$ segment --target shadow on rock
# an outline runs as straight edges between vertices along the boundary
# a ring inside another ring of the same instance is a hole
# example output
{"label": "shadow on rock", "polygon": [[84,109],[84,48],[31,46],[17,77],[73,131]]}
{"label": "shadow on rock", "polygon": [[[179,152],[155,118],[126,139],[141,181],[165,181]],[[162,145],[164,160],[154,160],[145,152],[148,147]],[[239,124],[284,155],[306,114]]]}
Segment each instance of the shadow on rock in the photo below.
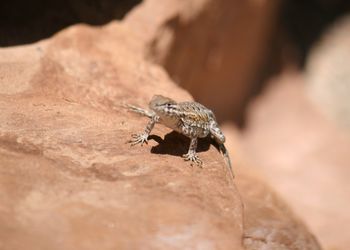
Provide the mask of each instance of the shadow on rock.
{"label": "shadow on rock", "polygon": [[[160,154],[165,154],[177,156],[182,156],[182,155],[187,153],[189,148],[190,143],[190,139],[189,138],[174,131],[171,132],[165,135],[164,139],[156,135],[151,135],[150,134],[149,139],[155,140],[159,144],[156,146],[152,147],[151,152],[151,153]],[[197,150],[195,151],[200,152],[207,151],[209,148],[212,141],[209,137],[205,138],[199,138],[198,143]]]}

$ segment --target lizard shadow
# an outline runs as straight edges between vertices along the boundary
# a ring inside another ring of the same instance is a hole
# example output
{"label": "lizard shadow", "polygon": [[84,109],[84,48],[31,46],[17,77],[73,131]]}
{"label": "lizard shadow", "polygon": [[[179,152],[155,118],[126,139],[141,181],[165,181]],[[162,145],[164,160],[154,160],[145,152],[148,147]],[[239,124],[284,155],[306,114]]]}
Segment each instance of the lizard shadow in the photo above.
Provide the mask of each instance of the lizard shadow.
{"label": "lizard shadow", "polygon": [[[182,156],[182,155],[187,153],[189,148],[190,142],[190,138],[187,137],[175,131],[173,131],[165,135],[164,139],[156,135],[150,135],[149,138],[154,140],[159,143],[158,144],[158,145],[151,148],[151,153],[158,154],[165,154],[177,156]],[[198,140],[198,144],[196,152],[200,152],[207,151],[210,147],[211,143],[215,145],[210,137],[205,137],[207,138],[199,138]]]}

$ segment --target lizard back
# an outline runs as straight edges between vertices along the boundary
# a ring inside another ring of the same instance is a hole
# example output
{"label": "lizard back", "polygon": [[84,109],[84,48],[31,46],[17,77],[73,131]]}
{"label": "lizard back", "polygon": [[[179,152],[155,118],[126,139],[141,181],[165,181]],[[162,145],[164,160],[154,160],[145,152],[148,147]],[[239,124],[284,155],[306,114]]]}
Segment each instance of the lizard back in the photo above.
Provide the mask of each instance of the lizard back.
{"label": "lizard back", "polygon": [[209,131],[210,122],[215,119],[213,112],[201,104],[196,102],[182,102],[178,104],[178,113],[180,118],[181,124],[182,133],[191,137],[205,137],[209,134],[210,130]]}

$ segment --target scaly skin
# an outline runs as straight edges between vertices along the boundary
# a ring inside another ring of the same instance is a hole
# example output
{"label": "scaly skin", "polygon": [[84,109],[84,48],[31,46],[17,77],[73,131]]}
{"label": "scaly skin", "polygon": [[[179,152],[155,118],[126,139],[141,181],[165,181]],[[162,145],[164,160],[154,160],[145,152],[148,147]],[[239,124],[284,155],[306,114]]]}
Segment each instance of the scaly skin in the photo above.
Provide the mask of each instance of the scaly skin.
{"label": "scaly skin", "polygon": [[130,105],[125,105],[129,110],[138,113],[151,119],[147,125],[145,131],[139,134],[133,134],[132,139],[128,142],[132,145],[147,143],[147,139],[155,124],[156,123],[160,123],[190,138],[191,140],[190,146],[187,154],[183,155],[184,160],[193,162],[202,167],[202,162],[196,152],[198,138],[203,138],[209,135],[213,137],[219,145],[220,150],[224,156],[232,177],[234,177],[229,156],[227,151],[224,145],[225,137],[219,128],[214,115],[212,111],[201,104],[196,102],[182,102],[178,103],[171,99],[160,95],[155,95],[150,102],[149,105],[150,110],[146,110],[141,108]]}

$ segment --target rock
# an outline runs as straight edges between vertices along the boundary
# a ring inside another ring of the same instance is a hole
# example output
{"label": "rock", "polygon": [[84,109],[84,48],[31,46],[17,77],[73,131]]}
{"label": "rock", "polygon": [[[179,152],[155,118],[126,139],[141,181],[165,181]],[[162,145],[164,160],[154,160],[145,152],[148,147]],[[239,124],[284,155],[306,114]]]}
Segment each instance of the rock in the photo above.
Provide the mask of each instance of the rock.
{"label": "rock", "polygon": [[212,108],[220,121],[227,120],[239,120],[242,116],[247,100],[256,92],[256,82],[261,73],[259,69],[265,64],[264,59],[272,34],[279,7],[279,1],[257,1],[253,0],[245,1],[210,0],[183,1],[175,0],[159,1],[153,0],[147,0],[125,17],[126,21],[135,30],[139,30],[146,42],[145,55],[151,60],[164,66],[174,80],[192,94],[196,100]]}
{"label": "rock", "polygon": [[296,249],[301,250],[305,249],[312,250],[317,250],[321,249],[314,235],[310,233],[306,227],[297,216],[296,217],[287,204],[281,200],[270,187],[254,175],[245,174],[241,175],[237,182],[238,189],[242,195],[242,199],[244,204],[245,217],[244,222],[244,246],[250,250],[273,249],[279,250]]}
{"label": "rock", "polygon": [[[199,153],[205,163],[204,168],[192,167],[179,156],[188,150],[189,140],[158,125],[148,145],[131,147],[126,142],[132,133],[139,132],[144,129],[147,119],[131,114],[121,107],[124,102],[146,107],[153,94],[167,95],[179,101],[190,100],[191,96],[172,82],[162,68],[144,60],[146,37],[150,34],[141,34],[127,21],[113,23],[100,28],[93,28],[83,25],[73,26],[44,41],[30,45],[4,49],[0,49],[1,76],[0,81],[0,198],[0,249],[7,249],[165,249],[262,249],[272,243],[290,249],[317,249],[317,242],[312,242],[312,236],[284,206],[279,205],[279,199],[273,195],[277,201],[269,201],[271,190],[257,180],[238,172],[237,178],[246,204],[245,212],[248,224],[244,224],[241,197],[224,164],[224,160],[215,148],[209,145],[209,140],[200,140]],[[240,150],[230,146],[232,157],[238,157]],[[230,145],[240,145],[233,136]],[[290,241],[302,242],[296,248]],[[293,229],[284,231],[292,223]],[[257,235],[260,229],[267,233]],[[270,232],[277,236],[272,239]]]}
{"label": "rock", "polygon": [[325,32],[324,36],[319,43],[313,50],[308,59],[306,74],[306,81],[309,93],[313,98],[314,103],[320,107],[319,109],[329,118],[332,119],[341,126],[346,127],[350,132],[350,104],[349,100],[350,86],[350,74],[349,70],[350,56],[350,16],[346,16],[335,23],[332,28]]}
{"label": "rock", "polygon": [[300,250],[317,250],[321,248],[314,235],[310,233],[306,227],[283,200],[262,180],[262,176],[256,172],[256,163],[249,159],[248,155],[242,144],[241,134],[234,126],[227,124],[223,127],[228,140],[227,146],[230,150],[235,168],[236,172],[236,184],[241,196],[244,205],[244,230],[243,241],[244,245],[247,250],[257,250],[268,249],[285,250],[289,249]]}
{"label": "rock", "polygon": [[200,154],[205,163],[204,169],[192,167],[179,156],[188,148],[188,140],[159,125],[153,132],[158,136],[145,147],[131,147],[126,143],[131,134],[143,130],[148,120],[125,111],[120,104],[129,103],[146,107],[152,95],[156,93],[170,96],[177,100],[190,100],[190,95],[173,84],[162,69],[145,61],[138,50],[137,39],[121,24],[116,22],[102,28],[91,28],[83,25],[75,26],[63,31],[51,39],[31,45],[0,50],[1,70],[1,86],[0,105],[2,112],[0,119],[0,195],[2,201],[0,205],[0,249],[137,249],[141,247],[148,249],[179,249],[190,248],[227,249],[231,247],[241,250],[242,226],[241,201],[229,175],[222,167],[224,160],[215,148],[207,146]]}
{"label": "rock", "polygon": [[336,249],[343,250],[347,249],[350,243],[348,235],[350,222],[349,210],[350,206],[350,187],[349,183],[350,173],[349,165],[350,161],[349,153],[350,139],[346,130],[342,130],[337,124],[325,117],[319,107],[312,102],[306,89],[304,76],[299,73],[291,72],[287,72],[273,80],[262,96],[258,98],[250,108],[248,125],[243,137],[246,147],[259,170],[267,180],[270,185],[284,198],[300,218],[304,221],[320,241],[322,246],[326,249]]}

